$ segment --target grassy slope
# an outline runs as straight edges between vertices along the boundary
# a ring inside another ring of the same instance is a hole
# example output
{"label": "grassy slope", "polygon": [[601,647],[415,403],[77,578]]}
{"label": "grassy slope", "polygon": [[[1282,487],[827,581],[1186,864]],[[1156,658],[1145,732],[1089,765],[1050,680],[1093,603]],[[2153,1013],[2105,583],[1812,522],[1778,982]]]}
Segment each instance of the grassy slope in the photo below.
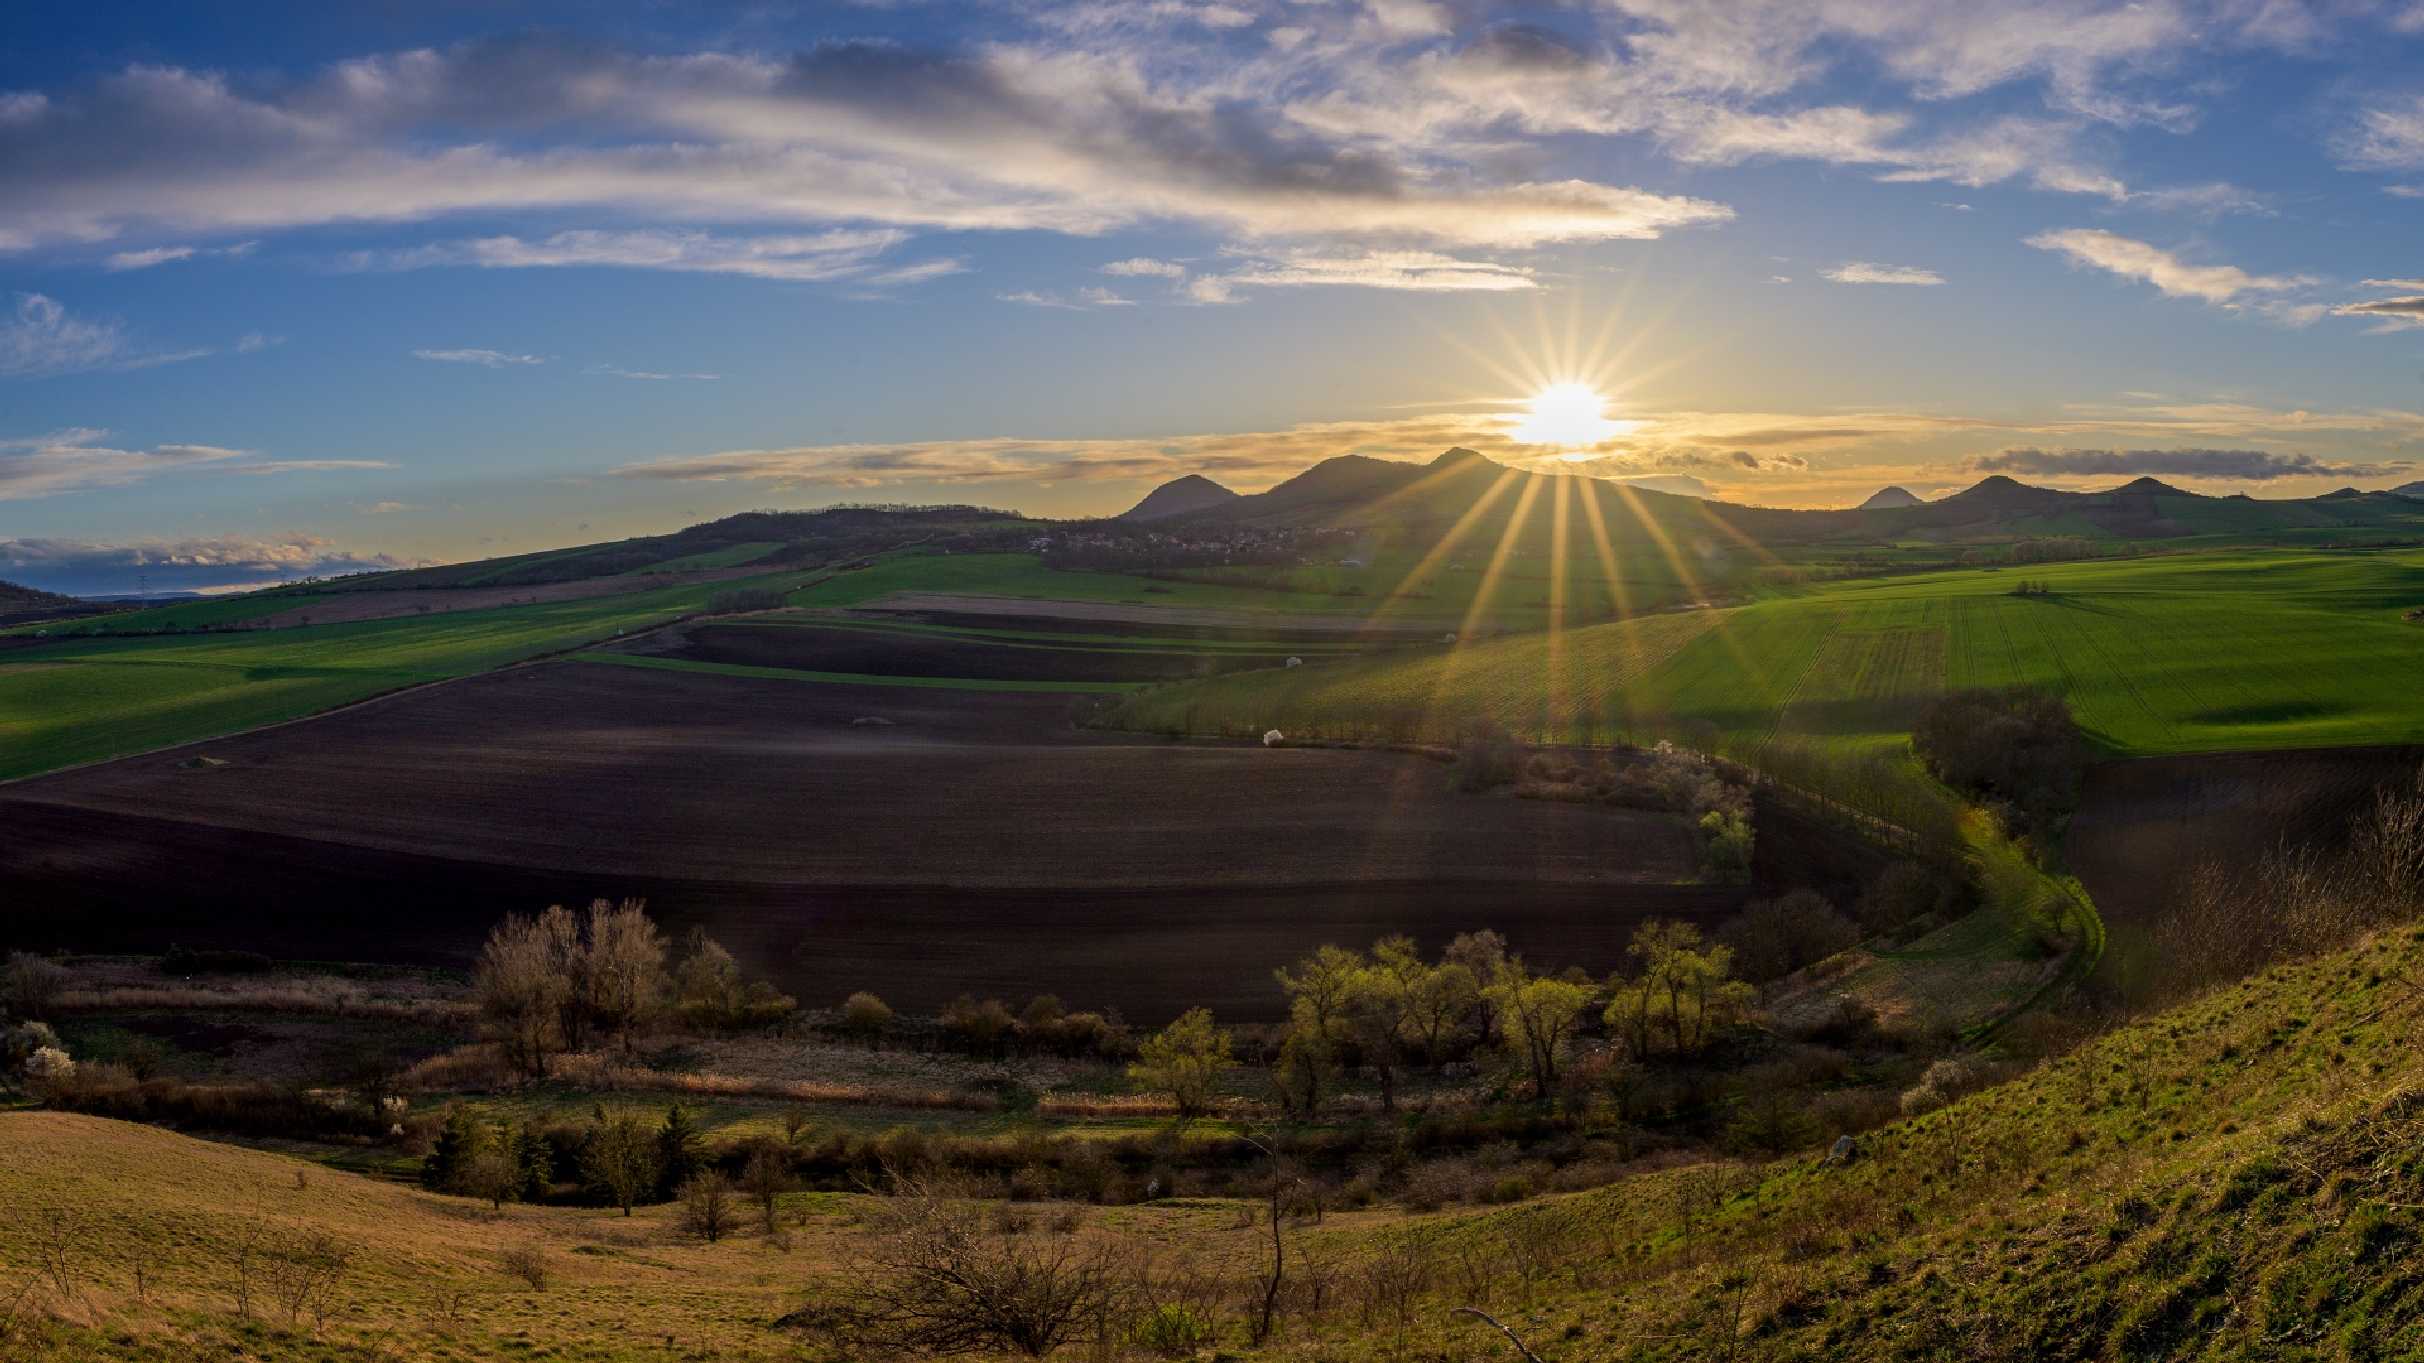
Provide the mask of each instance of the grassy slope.
{"label": "grassy slope", "polygon": [[[2039,684],[2066,690],[2082,724],[2107,751],[2124,755],[2424,741],[2424,690],[2412,682],[2424,660],[2424,630],[2399,618],[2424,600],[2424,554],[2262,551],[1861,580],[1712,613],[1650,617],[1567,632],[1563,646],[1582,662],[1567,703],[1547,703],[1551,642],[1546,636],[1472,645],[1446,658],[1392,658],[1328,668],[1300,677],[1249,673],[1162,688],[1136,703],[1137,721],[1158,727],[1190,714],[1213,728],[1320,727],[1349,719],[1367,704],[1424,703],[1438,735],[1483,712],[1520,731],[1549,739],[1600,741],[1695,721],[1714,726],[1729,749],[1746,752],[1780,735],[1877,752],[1898,746],[1919,698],[1940,687]],[[2012,596],[2021,577],[2053,585],[2051,598]]]}
{"label": "grassy slope", "polygon": [[[586,600],[259,632],[60,641],[0,654],[0,780],[159,747],[302,716],[404,686],[459,677],[648,627],[700,608],[711,594],[732,584],[700,584]],[[797,581],[795,574],[764,579],[777,586]]]}
{"label": "grassy slope", "polygon": [[[2412,1359],[2424,1357],[2424,1218],[2424,1054],[2415,1046],[2424,935],[2404,928],[2339,955],[2279,969],[2113,1033],[2016,1081],[1870,1134],[1848,1167],[1804,1157],[1734,1171],[1721,1192],[1702,1170],[1681,1170],[1498,1211],[1346,1218],[1299,1232],[1299,1256],[1319,1250],[1346,1296],[1358,1265],[1393,1243],[1421,1244],[1433,1286],[1406,1316],[1345,1312],[1326,1326],[1298,1326],[1254,1357],[1336,1362],[1512,1356],[1448,1307],[1467,1302],[1499,1313],[1552,1363],[1637,1359]],[[228,1335],[221,1262],[244,1225],[336,1228],[363,1248],[332,1343],[383,1333],[408,1357],[484,1357],[507,1352],[581,1359],[778,1355],[764,1322],[812,1293],[815,1275],[849,1246],[845,1200],[815,1199],[821,1219],[787,1258],[748,1238],[709,1249],[670,1240],[659,1211],[631,1226],[595,1211],[516,1209],[495,1220],[460,1202],[317,1169],[298,1190],[291,1161],[86,1118],[0,1113],[0,1283],[32,1271],[29,1231],[49,1208],[77,1205],[111,1231],[84,1273],[94,1303],[78,1317],[109,1329],[60,1332],[48,1359],[219,1357],[169,1339]],[[1173,1243],[1241,1253],[1225,1213],[1179,1206],[1106,1214]],[[550,1246],[565,1282],[546,1296],[527,1295],[496,1269],[495,1250],[519,1242]],[[430,1326],[430,1302],[455,1284],[476,1292],[471,1321],[453,1335]],[[132,1302],[128,1245],[152,1254],[155,1302]],[[253,1356],[315,1356],[256,1335]]]}

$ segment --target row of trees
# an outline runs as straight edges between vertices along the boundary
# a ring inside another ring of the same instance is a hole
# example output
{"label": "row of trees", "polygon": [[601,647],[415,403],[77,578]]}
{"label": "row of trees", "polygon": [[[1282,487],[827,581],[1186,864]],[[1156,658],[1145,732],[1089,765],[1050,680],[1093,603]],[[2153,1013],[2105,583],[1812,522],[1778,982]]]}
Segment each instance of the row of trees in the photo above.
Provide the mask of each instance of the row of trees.
{"label": "row of trees", "polygon": [[[1300,1117],[1315,1116],[1348,1070],[1367,1069],[1379,1087],[1384,1110],[1394,1110],[1404,1072],[1461,1062],[1487,1051],[1544,1102],[1556,1092],[1568,1052],[1593,1014],[1632,1058],[1697,1055],[1748,1014],[1756,995],[1751,985],[1736,977],[1733,948],[1705,941],[1697,926],[1652,920],[1638,928],[1628,950],[1629,966],[1601,984],[1579,971],[1537,974],[1492,931],[1461,935],[1434,961],[1426,961],[1409,937],[1385,937],[1368,954],[1328,945],[1275,974],[1291,1005],[1272,1074],[1284,1106]],[[1223,1075],[1236,1066],[1234,1037],[1199,1007],[1142,1043],[1129,1078],[1142,1089],[1170,1096],[1183,1118],[1207,1114],[1217,1103]]]}
{"label": "row of trees", "polygon": [[703,1028],[731,1029],[779,1022],[796,1010],[796,1002],[763,981],[745,981],[732,955],[719,944],[696,931],[677,957],[637,899],[614,904],[600,898],[581,916],[557,905],[537,916],[509,915],[488,937],[474,974],[474,993],[481,1015],[513,1066],[533,1078],[545,1078],[551,1055],[614,1042],[628,1051],[647,1030],[670,1019]]}

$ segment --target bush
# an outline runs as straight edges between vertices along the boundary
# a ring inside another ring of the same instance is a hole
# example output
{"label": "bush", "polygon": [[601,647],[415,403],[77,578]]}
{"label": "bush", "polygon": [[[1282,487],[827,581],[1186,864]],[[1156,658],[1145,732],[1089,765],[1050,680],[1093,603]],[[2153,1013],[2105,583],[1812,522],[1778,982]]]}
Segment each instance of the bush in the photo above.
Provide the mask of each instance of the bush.
{"label": "bush", "polygon": [[1140,1349],[1167,1358],[1178,1358],[1211,1346],[1215,1336],[1214,1324],[1201,1311],[1178,1303],[1167,1303],[1154,1308],[1132,1325],[1129,1332],[1130,1343]]}
{"label": "bush", "polygon": [[0,1035],[0,1057],[9,1072],[22,1072],[33,1055],[45,1049],[65,1049],[54,1029],[44,1022],[33,1021],[18,1024]]}
{"label": "bush", "polygon": [[1886,868],[1863,892],[1853,908],[1859,923],[1870,933],[1887,933],[1929,915],[1948,916],[1959,907],[1966,887],[1957,876],[1916,862],[1899,862]]}
{"label": "bush", "polygon": [[852,994],[845,1000],[841,1012],[842,1025],[848,1031],[872,1043],[893,1023],[894,1011],[877,996],[867,991],[859,991]]}
{"label": "bush", "polygon": [[1523,773],[1524,748],[1494,722],[1483,719],[1468,728],[1457,743],[1454,782],[1456,789],[1471,793],[1482,792],[1512,783]]}
{"label": "bush", "polygon": [[709,1170],[693,1176],[678,1190],[682,1205],[680,1217],[681,1229],[710,1243],[716,1242],[732,1231],[736,1221],[730,1184],[720,1172]]}

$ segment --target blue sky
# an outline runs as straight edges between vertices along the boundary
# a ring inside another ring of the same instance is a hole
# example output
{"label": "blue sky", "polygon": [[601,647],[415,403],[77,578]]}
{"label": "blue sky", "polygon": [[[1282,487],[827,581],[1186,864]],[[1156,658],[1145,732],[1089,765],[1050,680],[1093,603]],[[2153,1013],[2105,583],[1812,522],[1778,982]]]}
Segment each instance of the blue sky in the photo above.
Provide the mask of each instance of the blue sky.
{"label": "blue sky", "polygon": [[[1883,0],[1628,0],[1514,6],[1427,0],[1095,0],[776,5],[55,5],[19,2],[0,16],[0,576],[73,590],[229,585],[368,564],[452,559],[667,529],[744,507],[957,499],[1066,515],[1116,510],[1162,479],[1198,470],[1250,491],[1339,452],[1422,459],[1459,442],[1512,462],[1676,481],[1750,503],[1839,506],[1891,481],[1933,494],[1998,469],[2057,486],[2096,486],[2144,471],[2203,490],[2284,496],[2416,480],[2424,426],[2424,0],[1887,3]],[[1586,446],[1525,445],[1510,429],[1526,398],[1556,381],[1598,389],[1608,423]]]}

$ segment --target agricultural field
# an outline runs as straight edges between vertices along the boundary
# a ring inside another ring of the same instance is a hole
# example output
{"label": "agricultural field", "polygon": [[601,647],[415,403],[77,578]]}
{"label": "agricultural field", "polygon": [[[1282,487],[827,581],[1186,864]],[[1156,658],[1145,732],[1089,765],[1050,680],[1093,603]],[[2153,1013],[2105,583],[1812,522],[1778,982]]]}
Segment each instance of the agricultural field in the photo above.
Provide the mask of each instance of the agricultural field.
{"label": "agricultural field", "polygon": [[1714,920],[1752,890],[1698,885],[1698,845],[1679,815],[1457,794],[1439,763],[1391,752],[1184,744],[1076,726],[1097,696],[1022,692],[968,679],[896,677],[852,685],[778,668],[749,673],[600,652],[428,688],[294,724],[14,784],[1,797],[0,891],[41,910],[12,924],[13,940],[155,950],[170,941],[277,942],[285,955],[463,964],[500,912],[601,897],[643,896],[672,925],[706,924],[748,963],[806,999],[828,1002],[867,986],[903,1007],[933,1007],[968,989],[1022,996],[1044,987],[1150,1019],[1184,1000],[1252,1016],[1278,1006],[1267,971],[1316,945],[1408,931],[1436,944],[1487,919],[1543,961],[1598,964],[1618,957],[1634,924],[1649,914]]}
{"label": "agricultural field", "polygon": [[[722,584],[700,583],[587,599],[265,631],[48,639],[20,636],[0,651],[0,781],[302,717],[400,688],[465,676],[653,627],[701,609]],[[800,574],[768,577],[773,585],[796,583]],[[287,608],[293,603],[271,596],[255,603]]]}
{"label": "agricultural field", "polygon": [[[2401,617],[2424,602],[2424,553],[2409,551],[2350,553],[2256,551],[1853,580],[1727,609],[1648,617],[1550,635],[1474,643],[1427,657],[1393,657],[1187,683],[1140,696],[1127,714],[1139,726],[1242,732],[1266,724],[1324,732],[1378,708],[1418,707],[1422,732],[1439,738],[1484,715],[1525,736],[1560,742],[1607,742],[1702,727],[1728,751],[1750,755],[1787,736],[1845,752],[1896,750],[1920,699],[1943,687],[2038,685],[2061,691],[2103,756],[2424,742],[2424,627]],[[1551,700],[1571,658],[1572,695]],[[2015,594],[2021,580],[2046,584],[2045,594]]]}

